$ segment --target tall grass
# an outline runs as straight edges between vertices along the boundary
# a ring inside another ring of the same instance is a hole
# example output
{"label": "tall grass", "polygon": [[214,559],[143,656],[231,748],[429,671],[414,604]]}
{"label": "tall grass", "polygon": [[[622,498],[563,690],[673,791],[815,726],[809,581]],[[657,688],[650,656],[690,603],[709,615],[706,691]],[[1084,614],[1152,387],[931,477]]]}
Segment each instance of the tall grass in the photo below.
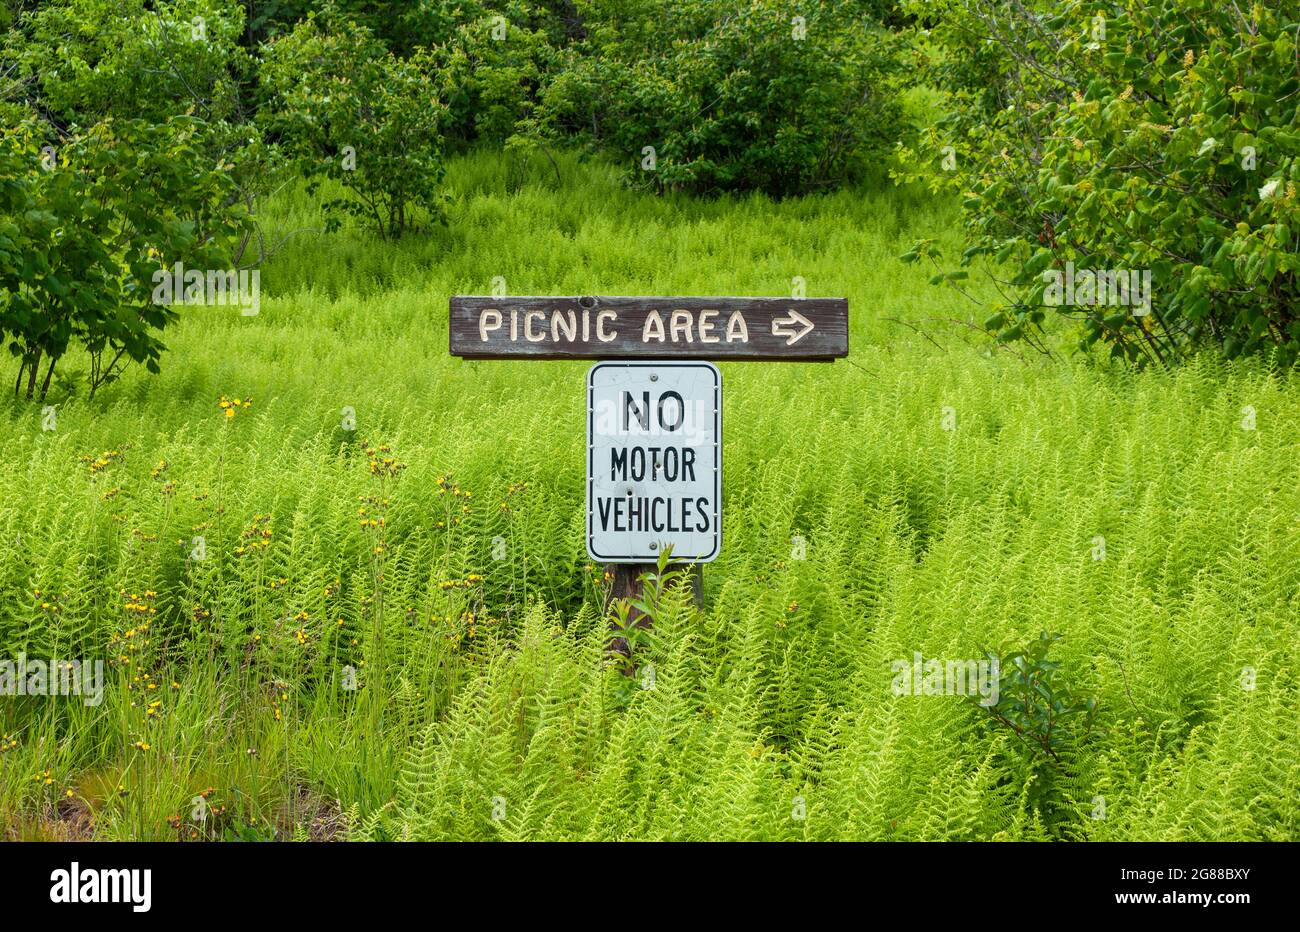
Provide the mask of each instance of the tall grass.
{"label": "tall grass", "polygon": [[[313,205],[293,191],[271,204],[272,239],[293,234],[264,270],[261,315],[191,308],[173,333],[160,377],[133,373],[95,398],[57,397],[57,428],[42,431],[41,409],[5,400],[0,497],[0,655],[112,660],[100,706],[75,698],[0,697],[0,731],[15,743],[0,756],[0,829],[6,837],[170,837],[537,838],[1294,838],[1297,834],[1300,564],[1300,389],[1257,366],[1198,360],[1176,372],[1127,373],[1064,357],[1049,363],[986,351],[955,324],[930,341],[888,318],[967,317],[958,295],[925,286],[926,271],[893,261],[917,235],[952,239],[952,212],[903,192],[850,192],[789,202],[654,200],[621,190],[609,168],[562,157],[559,174],[479,153],[451,166],[449,225],[391,245],[355,231],[326,238]],[[447,357],[447,295],[486,292],[499,274],[514,294],[782,294],[802,275],[810,294],[850,298],[852,356],[832,365],[725,364],[724,548],[706,572],[704,609],[672,593],[639,664],[655,671],[650,690],[605,668],[602,577],[582,553],[583,363],[466,362]],[[1064,634],[1054,655],[1074,692],[1099,700],[1098,723],[1046,761],[958,697],[893,695],[891,661],[913,656],[965,658],[1045,631]],[[371,471],[374,457],[406,466],[391,476]],[[227,419],[220,396],[253,400]],[[357,431],[342,429],[343,408],[355,409]]]}

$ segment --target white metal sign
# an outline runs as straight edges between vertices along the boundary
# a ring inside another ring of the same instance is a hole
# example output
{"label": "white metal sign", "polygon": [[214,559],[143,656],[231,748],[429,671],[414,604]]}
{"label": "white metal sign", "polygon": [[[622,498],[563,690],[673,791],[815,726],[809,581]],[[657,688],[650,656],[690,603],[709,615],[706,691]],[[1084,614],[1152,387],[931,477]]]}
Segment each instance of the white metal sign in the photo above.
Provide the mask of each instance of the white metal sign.
{"label": "white metal sign", "polygon": [[589,370],[587,384],[588,434],[586,539],[589,557],[607,563],[652,563],[669,544],[675,558],[691,562],[711,562],[719,553],[721,538],[721,378],[717,367],[704,361],[600,361]]}

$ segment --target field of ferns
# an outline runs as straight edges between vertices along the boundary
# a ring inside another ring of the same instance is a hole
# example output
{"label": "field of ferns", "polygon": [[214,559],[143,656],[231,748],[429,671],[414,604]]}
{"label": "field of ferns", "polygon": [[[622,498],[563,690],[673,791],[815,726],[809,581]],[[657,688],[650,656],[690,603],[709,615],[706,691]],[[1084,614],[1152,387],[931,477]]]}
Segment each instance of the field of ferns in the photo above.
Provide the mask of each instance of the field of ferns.
{"label": "field of ferns", "polygon": [[[451,164],[454,224],[391,245],[356,229],[328,238],[308,198],[286,191],[270,207],[281,250],[263,268],[260,314],[227,307],[187,308],[156,376],[134,370],[90,400],[54,386],[47,405],[0,400],[0,654],[104,664],[103,698],[14,696],[0,700],[0,839],[569,839],[1172,840],[1295,839],[1300,829],[1300,387],[1257,364],[1196,359],[1175,370],[1134,373],[1071,354],[1065,339],[1053,358],[998,349],[962,324],[979,311],[896,258],[919,235],[960,251],[952,212],[902,191],[848,192],[796,200],[648,198],[621,188],[612,169],[571,159],[521,184],[506,155],[472,154]],[[610,655],[606,567],[589,564],[583,545],[584,362],[466,362],[447,355],[447,296],[486,293],[499,275],[511,294],[783,295],[802,276],[810,295],[849,298],[851,356],[831,364],[725,363],[723,552],[704,572],[702,606],[677,582],[652,587],[653,627],[637,636],[628,663]],[[981,658],[989,651],[1026,658],[1063,714],[1050,736],[959,696],[897,694],[893,664],[915,657]]]}

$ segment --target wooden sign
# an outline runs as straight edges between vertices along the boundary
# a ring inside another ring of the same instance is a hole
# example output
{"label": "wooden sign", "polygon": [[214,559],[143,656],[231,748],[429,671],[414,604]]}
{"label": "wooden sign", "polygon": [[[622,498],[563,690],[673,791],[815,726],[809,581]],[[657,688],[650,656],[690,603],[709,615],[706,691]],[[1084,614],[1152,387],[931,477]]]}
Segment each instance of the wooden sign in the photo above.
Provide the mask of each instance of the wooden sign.
{"label": "wooden sign", "polygon": [[609,563],[651,563],[671,544],[674,558],[702,564],[717,558],[721,541],[721,375],[710,362],[658,361],[599,362],[588,372],[587,503],[586,528],[587,552],[593,560]]}
{"label": "wooden sign", "polygon": [[591,359],[647,358],[797,361],[828,361],[848,354],[847,299],[841,298],[705,297],[519,297],[453,296],[450,300],[450,353],[468,358]]}

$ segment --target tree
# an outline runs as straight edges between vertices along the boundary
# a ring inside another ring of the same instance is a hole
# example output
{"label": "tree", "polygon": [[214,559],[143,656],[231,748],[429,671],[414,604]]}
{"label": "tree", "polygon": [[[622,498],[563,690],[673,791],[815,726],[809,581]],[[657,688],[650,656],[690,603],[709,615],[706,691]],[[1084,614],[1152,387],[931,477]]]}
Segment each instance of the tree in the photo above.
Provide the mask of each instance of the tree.
{"label": "tree", "polygon": [[861,14],[859,3],[809,5],[806,11],[778,0],[723,2],[708,0],[590,0],[580,6],[587,38],[575,44],[569,67],[544,89],[542,110],[551,125],[582,136],[623,158],[638,186],[709,193],[756,189],[777,196],[807,193],[862,176],[902,133],[904,124],[893,77],[898,70],[898,38]]}
{"label": "tree", "polygon": [[[1036,340],[1050,314],[1078,320],[1081,347],[1108,346],[1112,356],[1139,363],[1168,363],[1209,342],[1230,358],[1243,353],[1270,353],[1284,367],[1300,358],[1300,253],[1296,233],[1300,229],[1298,104],[1300,7],[1293,4],[1234,5],[1202,0],[1160,0],[1123,4],[950,0],[944,3],[908,4],[935,21],[931,37],[941,50],[931,75],[951,91],[952,113],[936,127],[928,150],[903,150],[904,178],[928,177],[939,188],[964,192],[964,213],[973,242],[962,263],[990,256],[1007,294],[984,324],[1000,341]],[[935,257],[931,244],[921,243],[903,258]],[[1115,301],[1115,284],[1126,279],[1131,293]],[[966,272],[950,272],[935,279],[950,282]]]}
{"label": "tree", "polygon": [[[13,65],[8,85],[0,75],[0,97],[20,101],[63,134],[111,117],[161,123],[174,116],[191,115],[201,120],[195,145],[213,167],[220,163],[235,182],[226,197],[243,202],[251,214],[257,198],[272,188],[281,156],[267,145],[252,118],[251,86],[255,83],[256,60],[241,44],[245,29],[245,7],[229,0],[64,0],[22,15],[6,40],[5,56]],[[235,260],[243,261],[244,241]],[[265,247],[258,249],[258,260],[265,258]]]}
{"label": "tree", "polygon": [[249,220],[242,206],[229,203],[230,179],[217,168],[209,168],[195,145],[202,135],[201,120],[179,117],[158,124],[108,119],[77,135],[51,143],[43,125],[27,121],[0,138],[0,335],[20,364],[14,393],[44,399],[56,365],[77,340],[91,357],[91,395],[132,360],[157,373],[163,345],[158,335],[177,315],[169,306],[154,302],[153,274],[178,262],[196,269],[223,269]]}
{"label": "tree", "polygon": [[439,191],[444,171],[441,128],[447,110],[437,95],[437,83],[429,53],[423,49],[402,60],[393,55],[366,29],[330,11],[319,16],[312,14],[289,33],[267,43],[261,78],[271,97],[262,114],[270,130],[280,136],[315,190],[324,177],[335,179],[352,196],[328,201],[325,208],[364,219],[384,236],[398,236],[417,221],[416,211],[423,209],[430,217],[441,217],[442,198]]}

